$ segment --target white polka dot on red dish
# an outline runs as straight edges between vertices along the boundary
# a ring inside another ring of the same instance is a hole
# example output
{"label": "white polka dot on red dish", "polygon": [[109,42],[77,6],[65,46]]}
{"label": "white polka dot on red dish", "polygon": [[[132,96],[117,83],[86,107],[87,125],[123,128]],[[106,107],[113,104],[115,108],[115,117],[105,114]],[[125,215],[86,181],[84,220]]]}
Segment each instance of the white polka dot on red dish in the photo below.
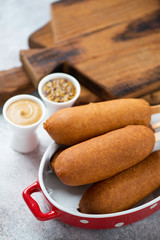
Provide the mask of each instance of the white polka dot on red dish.
{"label": "white polka dot on red dish", "polygon": [[157,203],[154,204],[149,208],[152,209],[157,206]]}
{"label": "white polka dot on red dish", "polygon": [[90,222],[87,220],[80,220],[81,223],[86,224]]}
{"label": "white polka dot on red dish", "polygon": [[115,227],[120,227],[124,225],[124,222],[120,222],[120,223],[115,224]]}

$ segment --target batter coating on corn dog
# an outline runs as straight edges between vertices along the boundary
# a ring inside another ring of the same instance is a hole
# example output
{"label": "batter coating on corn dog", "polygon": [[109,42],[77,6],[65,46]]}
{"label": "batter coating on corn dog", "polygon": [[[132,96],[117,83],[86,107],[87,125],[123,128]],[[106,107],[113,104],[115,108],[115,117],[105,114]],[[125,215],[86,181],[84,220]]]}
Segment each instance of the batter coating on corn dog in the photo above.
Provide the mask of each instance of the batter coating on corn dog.
{"label": "batter coating on corn dog", "polygon": [[145,100],[141,99],[121,99],[117,100],[106,101],[97,103],[91,103],[86,105],[69,108],[60,110],[54,113],[44,124],[44,128],[48,133],[57,143],[65,145],[71,145],[76,144],[85,140],[104,134],[113,130],[118,129],[124,127],[128,125],[142,125],[149,126],[151,118],[151,109],[149,105]]}
{"label": "batter coating on corn dog", "polygon": [[75,186],[87,184],[92,183],[103,180],[112,176],[136,164],[146,158],[151,152],[154,146],[155,142],[155,138],[153,132],[148,128],[144,126],[138,125],[132,125],[111,132],[91,139],[70,147],[61,152],[60,154],[52,158],[51,162],[51,166],[59,179],[65,184]]}
{"label": "batter coating on corn dog", "polygon": [[160,151],[153,153],[143,161],[136,165],[104,181],[93,184],[90,188],[86,190],[81,199],[79,204],[80,212],[84,213],[93,214],[99,214],[112,213],[122,211],[130,208],[136,204],[157,189],[160,185]]}

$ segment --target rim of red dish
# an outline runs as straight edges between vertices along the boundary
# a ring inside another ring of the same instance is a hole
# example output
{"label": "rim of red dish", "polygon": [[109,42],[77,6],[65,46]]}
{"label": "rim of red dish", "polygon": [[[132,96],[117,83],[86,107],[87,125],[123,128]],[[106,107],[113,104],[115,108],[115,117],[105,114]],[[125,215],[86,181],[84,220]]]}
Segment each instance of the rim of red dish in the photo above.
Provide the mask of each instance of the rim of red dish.
{"label": "rim of red dish", "polygon": [[52,155],[54,153],[53,148],[56,150],[56,148],[59,146],[54,142],[50,144],[46,150],[42,158],[39,169],[39,176],[38,180],[40,184],[40,186],[45,196],[49,201],[52,205],[61,210],[72,215],[80,217],[93,218],[107,218],[119,216],[126,215],[146,208],[160,201],[160,196],[146,203],[131,209],[119,212],[106,214],[87,214],[73,211],[66,208],[60,205],[60,204],[53,200],[53,199],[49,194],[46,189],[43,179],[43,171],[45,163],[48,158],[49,161],[49,159],[52,151]]}

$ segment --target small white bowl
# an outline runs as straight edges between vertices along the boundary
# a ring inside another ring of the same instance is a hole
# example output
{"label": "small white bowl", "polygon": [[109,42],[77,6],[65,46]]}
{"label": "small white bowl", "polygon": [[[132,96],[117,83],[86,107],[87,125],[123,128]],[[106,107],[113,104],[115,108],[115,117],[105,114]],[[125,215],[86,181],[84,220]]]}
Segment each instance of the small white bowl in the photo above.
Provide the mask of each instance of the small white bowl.
{"label": "small white bowl", "polygon": [[[40,124],[44,119],[46,113],[46,109],[42,101],[36,97],[35,97],[31,95],[23,94],[19,94],[21,95],[17,95],[7,100],[3,108],[3,115],[5,119],[9,124],[11,128],[12,132],[11,145],[13,149],[19,152],[23,153],[27,153],[32,151],[38,146],[39,142],[36,134],[35,131]],[[42,116],[41,117],[38,121],[33,124],[22,126],[23,125],[18,125],[9,120],[7,116],[7,110],[10,104],[14,102],[20,100],[24,100],[26,99],[34,101],[34,102],[38,103],[41,108],[42,112]]]}
{"label": "small white bowl", "polygon": [[[53,113],[63,108],[71,107],[75,102],[79,96],[81,90],[79,82],[72,76],[68,74],[62,73],[54,73],[46,76],[39,82],[38,89],[39,94],[41,98],[44,102],[46,106],[47,110],[47,117],[51,116]],[[71,82],[72,82],[76,89],[76,93],[74,97],[70,100],[65,102],[58,103],[50,100],[46,98],[42,92],[42,89],[45,83],[51,80],[57,79],[61,79],[59,78],[65,79]]]}

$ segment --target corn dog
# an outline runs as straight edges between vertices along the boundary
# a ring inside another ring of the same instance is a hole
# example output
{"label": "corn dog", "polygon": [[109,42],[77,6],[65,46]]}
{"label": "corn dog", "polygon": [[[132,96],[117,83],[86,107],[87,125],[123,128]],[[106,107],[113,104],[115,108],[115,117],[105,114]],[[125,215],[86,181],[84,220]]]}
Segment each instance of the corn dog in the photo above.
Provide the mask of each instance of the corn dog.
{"label": "corn dog", "polygon": [[108,133],[91,139],[70,147],[63,151],[58,155],[51,160],[51,166],[59,179],[65,184],[75,186],[82,185],[99,181],[110,177],[136,164],[146,158],[151,152],[154,146],[155,142],[155,138],[153,132],[148,128],[144,126],[138,125],[132,125]]}
{"label": "corn dog", "polygon": [[79,204],[80,211],[84,213],[97,214],[101,214],[117,212],[125,210],[130,208],[136,204],[157,189],[160,185],[160,151],[153,153],[143,161],[132,167],[108,179],[94,184],[89,188],[85,192],[82,197]]}
{"label": "corn dog", "polygon": [[54,113],[43,125],[45,129],[48,133],[57,143],[65,145],[71,145],[76,144],[85,140],[101,135],[110,131],[124,127],[128,125],[142,125],[149,126],[151,117],[151,109],[149,105],[145,100],[141,99],[120,99],[118,100],[114,100],[96,103],[91,103],[87,105],[79,106],[60,110]]}

